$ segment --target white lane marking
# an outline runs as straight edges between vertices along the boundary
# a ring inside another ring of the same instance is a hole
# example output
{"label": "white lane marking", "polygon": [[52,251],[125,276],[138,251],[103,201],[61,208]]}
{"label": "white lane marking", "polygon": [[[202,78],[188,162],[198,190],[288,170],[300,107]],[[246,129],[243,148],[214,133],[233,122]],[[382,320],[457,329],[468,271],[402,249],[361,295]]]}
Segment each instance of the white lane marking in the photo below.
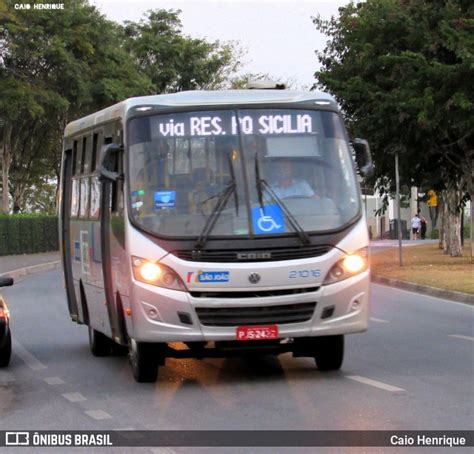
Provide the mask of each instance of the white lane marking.
{"label": "white lane marking", "polygon": [[29,367],[33,370],[40,370],[47,369],[47,366],[46,366],[38,360],[29,352],[26,349],[16,338],[13,338],[13,347],[14,351],[26,364]]}
{"label": "white lane marking", "polygon": [[62,394],[63,397],[69,401],[74,403],[75,402],[82,402],[87,400],[87,398],[80,393],[76,392],[72,392],[74,393],[68,393]]}
{"label": "white lane marking", "polygon": [[59,377],[47,377],[43,379],[47,384],[52,385],[58,385],[66,383]]}
{"label": "white lane marking", "polygon": [[381,323],[390,323],[390,321],[386,320],[373,317],[370,317],[370,321]]}
{"label": "white lane marking", "polygon": [[91,410],[89,411],[85,411],[86,414],[92,418],[96,420],[112,419],[111,418],[113,417],[111,415],[104,411],[100,410]]}
{"label": "white lane marking", "polygon": [[358,376],[345,376],[345,377],[355,381],[375,387],[381,389],[392,392],[402,391],[406,391],[404,389],[393,386],[379,381],[364,377]]}
{"label": "white lane marking", "polygon": [[447,299],[443,299],[442,297],[438,297],[424,294],[417,292],[408,290],[387,285],[379,283],[371,282],[370,286],[377,286],[391,289],[395,291],[399,291],[412,294],[410,295],[416,295],[422,298],[439,300],[438,301],[447,303],[454,304],[470,308],[471,310],[474,309],[474,305],[467,303],[460,302],[454,301]]}
{"label": "white lane marking", "polygon": [[474,343],[474,337],[462,335],[450,334],[452,335],[448,335],[448,337],[451,337],[466,340],[473,341]]}

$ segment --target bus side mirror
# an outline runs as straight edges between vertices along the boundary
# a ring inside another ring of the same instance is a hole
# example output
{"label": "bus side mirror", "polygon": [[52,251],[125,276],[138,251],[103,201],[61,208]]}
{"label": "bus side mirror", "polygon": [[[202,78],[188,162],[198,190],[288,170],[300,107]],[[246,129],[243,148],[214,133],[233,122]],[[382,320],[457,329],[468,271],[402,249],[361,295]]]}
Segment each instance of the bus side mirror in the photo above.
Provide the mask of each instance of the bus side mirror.
{"label": "bus side mirror", "polygon": [[356,162],[362,176],[369,176],[373,171],[373,166],[371,154],[370,149],[368,142],[364,139],[357,138],[352,142],[352,146],[355,152],[355,156]]}
{"label": "bus side mirror", "polygon": [[100,160],[99,175],[101,180],[117,181],[122,175],[118,172],[119,166],[118,167],[120,153],[122,152],[122,147],[115,143],[112,143],[101,146]]}
{"label": "bus side mirror", "polygon": [[0,277],[0,287],[8,286],[12,286],[14,282],[14,279],[10,277]]}

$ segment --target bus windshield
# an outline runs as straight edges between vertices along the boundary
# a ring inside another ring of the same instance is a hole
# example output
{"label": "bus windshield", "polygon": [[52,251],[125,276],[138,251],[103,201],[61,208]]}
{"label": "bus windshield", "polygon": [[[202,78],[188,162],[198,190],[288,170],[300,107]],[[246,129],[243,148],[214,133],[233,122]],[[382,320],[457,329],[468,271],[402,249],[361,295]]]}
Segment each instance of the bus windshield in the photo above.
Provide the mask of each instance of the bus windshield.
{"label": "bus windshield", "polygon": [[360,212],[360,203],[352,159],[339,115],[333,112],[301,109],[244,109],[185,112],[152,115],[130,119],[128,133],[128,171],[130,204],[134,221],[147,230],[159,236],[198,238],[212,224],[208,236],[254,236],[297,234],[299,230],[316,233],[341,228]]}

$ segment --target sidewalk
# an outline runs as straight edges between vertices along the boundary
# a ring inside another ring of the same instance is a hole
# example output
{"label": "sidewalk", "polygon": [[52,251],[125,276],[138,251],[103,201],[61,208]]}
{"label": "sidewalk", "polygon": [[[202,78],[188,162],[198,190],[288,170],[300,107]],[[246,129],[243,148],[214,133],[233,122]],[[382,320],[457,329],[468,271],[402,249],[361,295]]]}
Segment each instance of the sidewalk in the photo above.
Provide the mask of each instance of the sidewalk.
{"label": "sidewalk", "polygon": [[[382,247],[386,248],[393,247],[398,247],[398,240],[370,240],[369,247]],[[407,240],[403,239],[402,242],[402,247],[414,246],[422,244],[436,244],[440,240],[434,239],[435,240],[430,239],[420,240]]]}
{"label": "sidewalk", "polygon": [[427,295],[443,299],[470,304],[474,304],[474,288],[472,284],[472,273],[473,269],[466,257],[455,257],[451,258],[443,254],[443,251],[438,249],[438,240],[431,240],[403,241],[403,267],[399,266],[398,251],[398,240],[388,240],[370,242],[371,257],[371,278],[373,282]]}
{"label": "sidewalk", "polygon": [[35,267],[38,272],[43,266],[47,266],[52,263],[60,261],[59,251],[33,254],[2,256],[0,258],[0,275],[12,272],[18,270],[31,267]]}
{"label": "sidewalk", "polygon": [[[371,254],[377,254],[388,249],[398,248],[399,244],[398,240],[370,240],[369,245],[369,249]],[[438,240],[425,239],[427,240],[402,240],[402,248],[415,246],[423,244],[437,244]]]}

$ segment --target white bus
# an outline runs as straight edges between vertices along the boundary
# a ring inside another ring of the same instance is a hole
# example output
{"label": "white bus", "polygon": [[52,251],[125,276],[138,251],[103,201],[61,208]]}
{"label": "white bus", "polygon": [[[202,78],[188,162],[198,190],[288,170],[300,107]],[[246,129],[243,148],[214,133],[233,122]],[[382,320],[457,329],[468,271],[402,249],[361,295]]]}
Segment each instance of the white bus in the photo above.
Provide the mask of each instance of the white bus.
{"label": "white bus", "polygon": [[74,322],[88,325],[91,352],[97,356],[128,352],[134,377],[139,382],[156,381],[158,368],[169,357],[223,357],[231,355],[291,353],[314,358],[320,371],[340,369],[344,354],[344,334],[366,331],[368,324],[369,277],[368,238],[353,156],[363,174],[372,167],[367,142],[358,138],[350,144],[335,100],[325,93],[271,90],[198,91],[132,98],[68,124],[65,131],[60,206],[61,248],[69,312]]}

